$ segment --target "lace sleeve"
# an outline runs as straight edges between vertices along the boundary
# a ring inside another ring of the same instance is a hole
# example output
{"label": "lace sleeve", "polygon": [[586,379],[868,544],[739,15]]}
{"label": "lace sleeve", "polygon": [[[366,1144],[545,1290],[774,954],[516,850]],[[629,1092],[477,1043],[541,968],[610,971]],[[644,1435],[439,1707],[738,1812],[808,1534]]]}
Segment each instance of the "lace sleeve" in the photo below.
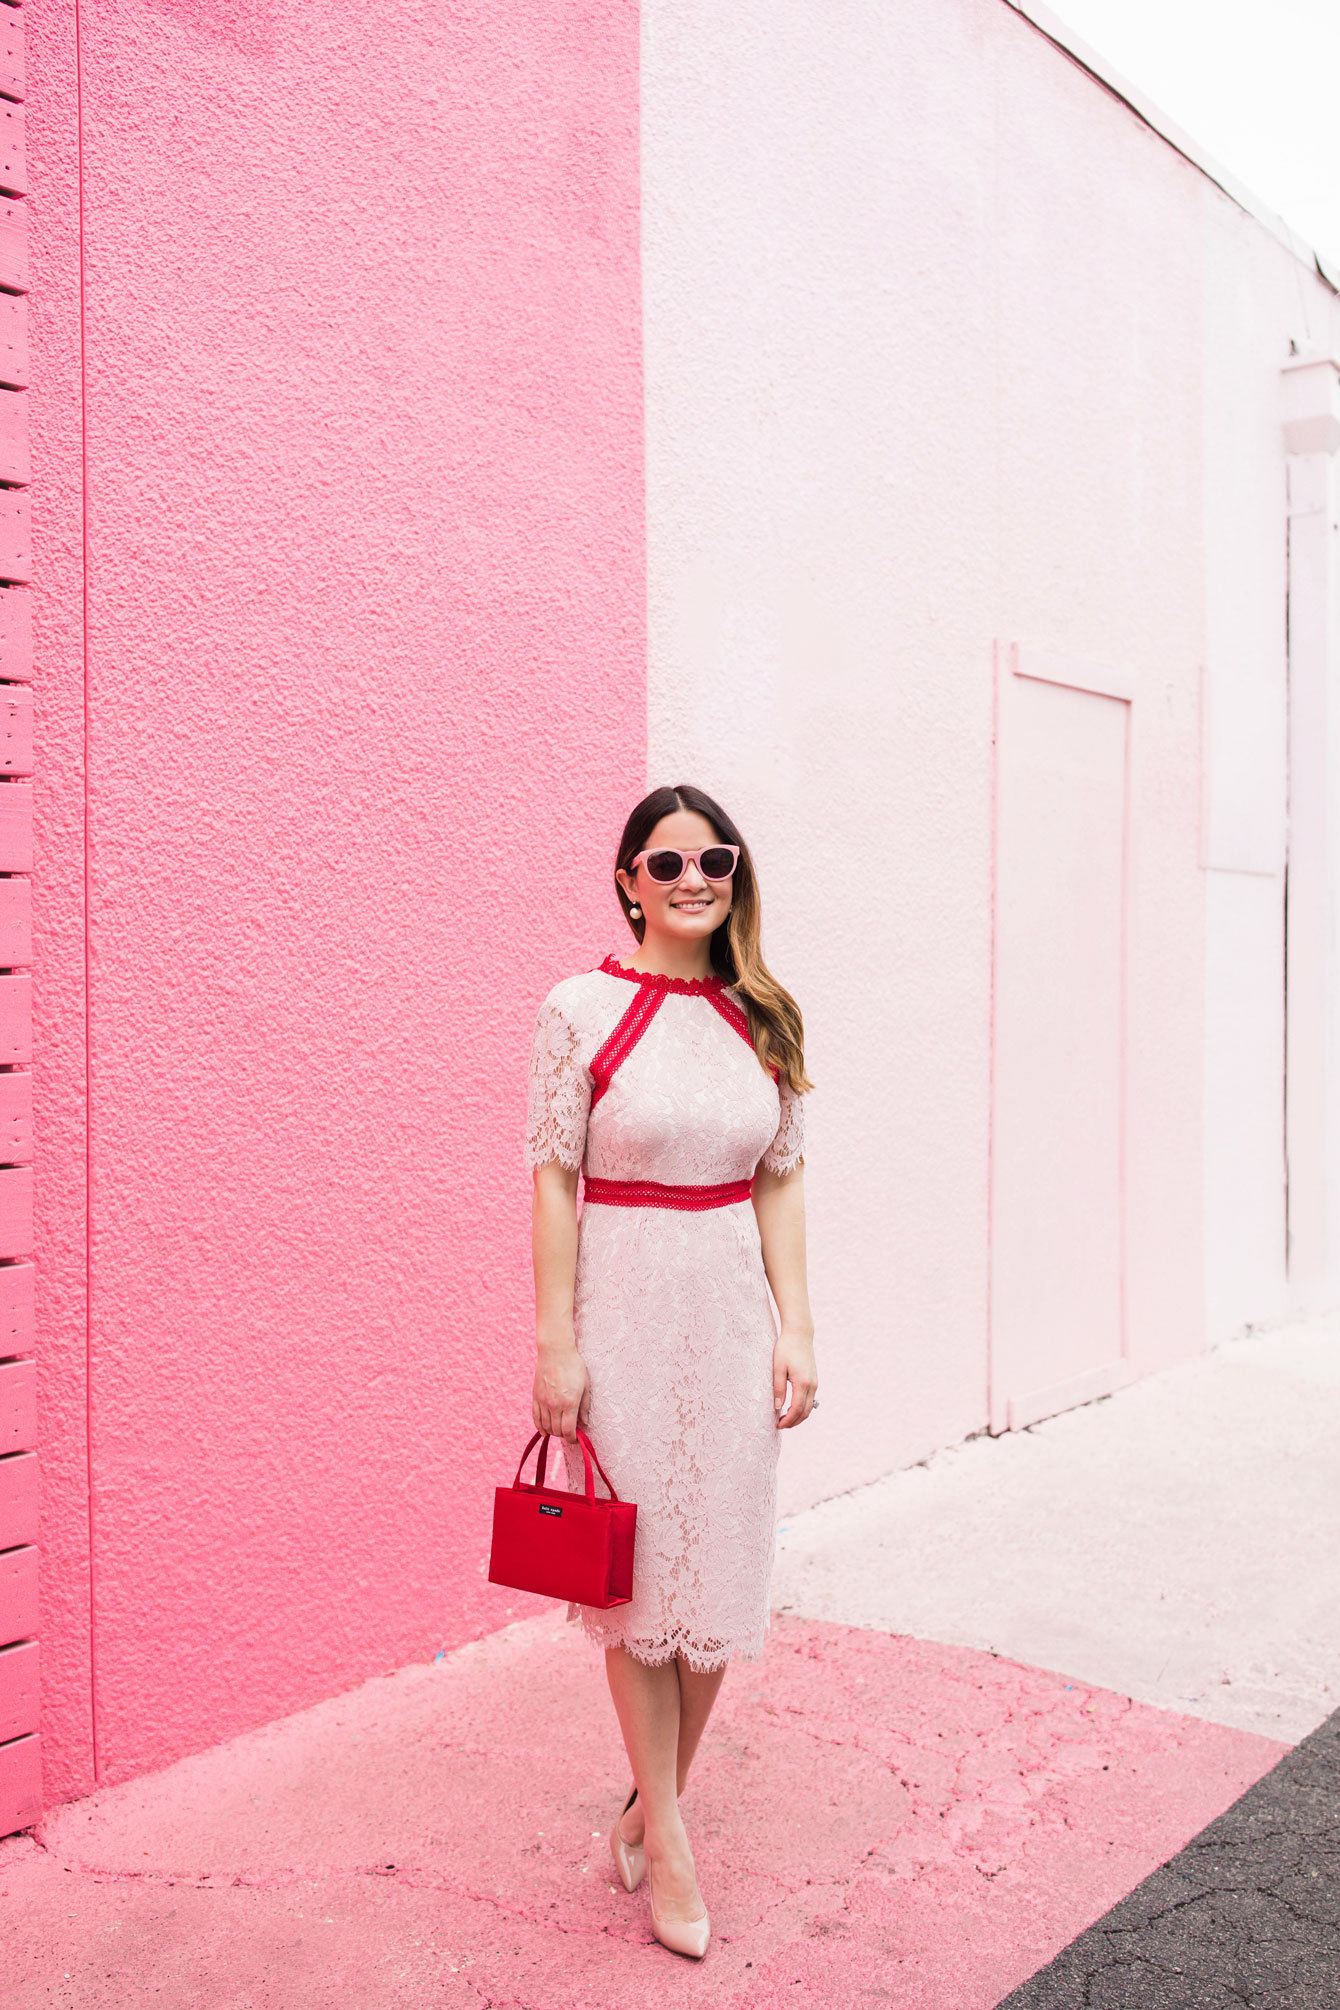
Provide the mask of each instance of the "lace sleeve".
{"label": "lace sleeve", "polygon": [[784,1077],[779,1085],[781,1115],[778,1130],[760,1162],[763,1168],[780,1175],[787,1175],[802,1161],[804,1146],[804,1116],[802,1098],[793,1091]]}
{"label": "lace sleeve", "polygon": [[530,1060],[526,1164],[532,1169],[555,1160],[569,1170],[579,1170],[583,1158],[592,1083],[580,1053],[580,1035],[560,1006],[550,997],[539,1010]]}

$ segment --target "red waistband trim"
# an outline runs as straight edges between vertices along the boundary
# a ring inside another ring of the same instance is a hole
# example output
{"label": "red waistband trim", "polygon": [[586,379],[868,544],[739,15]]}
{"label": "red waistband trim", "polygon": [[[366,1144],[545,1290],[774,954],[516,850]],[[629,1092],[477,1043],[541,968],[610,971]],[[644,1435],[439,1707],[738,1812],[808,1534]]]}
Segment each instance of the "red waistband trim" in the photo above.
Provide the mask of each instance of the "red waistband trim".
{"label": "red waistband trim", "polygon": [[701,1186],[671,1184],[652,1181],[619,1181],[587,1176],[584,1186],[585,1202],[629,1207],[662,1208],[679,1211],[700,1211],[733,1205],[751,1200],[753,1180]]}

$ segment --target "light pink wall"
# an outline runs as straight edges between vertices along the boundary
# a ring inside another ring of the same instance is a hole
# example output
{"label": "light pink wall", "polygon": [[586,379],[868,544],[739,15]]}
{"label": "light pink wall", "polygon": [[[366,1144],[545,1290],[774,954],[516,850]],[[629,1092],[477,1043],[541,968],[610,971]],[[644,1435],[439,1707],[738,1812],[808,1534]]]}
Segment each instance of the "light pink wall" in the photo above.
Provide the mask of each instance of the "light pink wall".
{"label": "light pink wall", "polygon": [[[604,947],[614,912],[599,891],[617,818],[643,767],[643,562],[637,211],[637,13],[630,0],[526,8],[394,0],[374,16],[310,3],[221,10],[189,0],[84,0],[82,30],[87,518],[79,511],[72,8],[52,7],[42,25],[35,175],[48,306],[38,349],[48,788],[43,806],[43,1189],[50,1785],[60,1795],[90,1781],[92,1693],[100,1777],[123,1776],[503,1620],[479,1573],[489,1491],[526,1422],[530,1334],[518,1105],[530,1015],[551,981]],[[84,1386],[80,1129],[83,1107],[81,643],[88,673],[91,1378]],[[92,1433],[92,1670],[82,1460],[86,1395]],[[79,555],[87,531],[87,631],[79,633]]]}
{"label": "light pink wall", "polygon": [[[1290,844],[1287,494],[1280,375],[1291,349],[1336,353],[1340,338],[1340,301],[1213,185],[1203,188],[1203,431],[1206,475],[1202,508],[1206,559],[1205,830],[1207,933],[1205,1072],[1205,1255],[1209,1330],[1212,1341],[1284,1317],[1288,1308],[1284,1073],[1286,866]],[[1316,1098],[1316,1076],[1288,1099],[1295,1116]],[[1291,1009],[1288,1018],[1296,1033],[1302,1014]]]}
{"label": "light pink wall", "polygon": [[1131,679],[1123,1057],[1123,1319],[1127,1359],[1143,1373],[1203,1348],[1202,1190],[1204,889],[1201,868],[1201,683],[1206,615],[1201,530],[1201,175],[1011,10],[989,1],[973,12],[989,26],[1000,164],[996,360],[1000,419],[993,450],[999,532],[992,568],[1002,631],[1023,642],[1105,664]]}
{"label": "light pink wall", "polygon": [[[1107,664],[1132,677],[1124,1062],[1124,1313],[1130,1362],[1143,1371],[1204,1344],[1201,1258],[1203,921],[1199,844],[1200,677],[1205,621],[1201,543],[1201,176],[1000,0],[872,0],[835,10],[818,0],[645,0],[643,204],[647,334],[651,775],[699,777],[735,808],[762,857],[771,956],[806,1008],[815,1080],[809,1184],[824,1401],[822,1425],[787,1447],[786,1495],[796,1507],[889,1471],[985,1425],[989,1417],[993,672],[997,646],[1019,644]],[[1089,1190],[1050,1224],[1064,1241]],[[1023,1192],[1017,1209],[1044,1212],[1049,1195]]]}

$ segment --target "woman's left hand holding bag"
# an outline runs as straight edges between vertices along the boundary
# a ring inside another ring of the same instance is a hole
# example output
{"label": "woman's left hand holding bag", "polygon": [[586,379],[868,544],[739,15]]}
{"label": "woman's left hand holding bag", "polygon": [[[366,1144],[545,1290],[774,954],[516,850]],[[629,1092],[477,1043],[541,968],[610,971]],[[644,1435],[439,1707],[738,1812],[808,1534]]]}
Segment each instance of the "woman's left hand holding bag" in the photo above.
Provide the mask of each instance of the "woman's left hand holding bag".
{"label": "woman's left hand holding bag", "polygon": [[577,1247],[576,1197],[578,1174],[554,1160],[537,1168],[534,1175],[533,1248],[536,1294],[537,1363],[533,1387],[533,1417],[535,1428],[575,1443],[578,1426],[586,1427],[590,1399],[588,1371],[575,1342],[573,1300]]}

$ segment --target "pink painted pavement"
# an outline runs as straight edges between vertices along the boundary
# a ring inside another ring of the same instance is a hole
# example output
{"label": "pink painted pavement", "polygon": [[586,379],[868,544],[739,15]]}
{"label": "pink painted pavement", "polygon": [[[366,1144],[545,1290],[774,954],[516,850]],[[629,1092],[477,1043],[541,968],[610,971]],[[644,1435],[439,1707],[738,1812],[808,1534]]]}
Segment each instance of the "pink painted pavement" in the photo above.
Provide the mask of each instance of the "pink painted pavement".
{"label": "pink painted pavement", "polygon": [[9,1924],[0,2005],[232,2010],[465,2010],[633,2010],[682,2002],[739,2006],[895,2004],[902,2010],[987,2010],[1270,1768],[1284,1747],[980,1653],[836,1625],[778,1621],[763,1662],[732,1670],[685,1807],[717,1936],[701,1968],[666,1954],[650,1939],[645,1898],[614,1885],[604,1838],[625,1778],[599,1661],[574,1630],[546,1614],[130,1783],[56,1811],[37,1838],[0,1845],[0,1899]]}

